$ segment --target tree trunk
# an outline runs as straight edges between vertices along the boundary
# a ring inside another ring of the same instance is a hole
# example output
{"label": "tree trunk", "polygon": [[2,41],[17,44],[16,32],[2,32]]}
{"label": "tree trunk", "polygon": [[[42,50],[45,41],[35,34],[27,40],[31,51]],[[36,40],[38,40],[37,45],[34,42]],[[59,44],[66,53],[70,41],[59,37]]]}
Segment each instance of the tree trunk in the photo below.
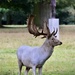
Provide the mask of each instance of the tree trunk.
{"label": "tree trunk", "polygon": [[40,26],[40,12],[39,14],[40,10],[39,7],[39,3],[35,4],[34,5],[34,9],[33,13],[35,16],[35,24],[38,26]]}
{"label": "tree trunk", "polygon": [[47,21],[48,24],[48,20],[50,17],[50,4],[46,3],[48,2],[44,2],[40,4],[40,19],[41,17],[40,22],[42,26],[45,20],[46,21]]}
{"label": "tree trunk", "polygon": [[39,26],[43,27],[44,20],[45,22],[46,20],[48,24],[48,20],[50,17],[50,4],[48,2],[45,2],[41,3],[35,4],[34,8],[34,12],[36,15],[36,22]]}
{"label": "tree trunk", "polygon": [[2,18],[3,14],[1,12],[0,15],[0,27],[4,27],[2,25]]}

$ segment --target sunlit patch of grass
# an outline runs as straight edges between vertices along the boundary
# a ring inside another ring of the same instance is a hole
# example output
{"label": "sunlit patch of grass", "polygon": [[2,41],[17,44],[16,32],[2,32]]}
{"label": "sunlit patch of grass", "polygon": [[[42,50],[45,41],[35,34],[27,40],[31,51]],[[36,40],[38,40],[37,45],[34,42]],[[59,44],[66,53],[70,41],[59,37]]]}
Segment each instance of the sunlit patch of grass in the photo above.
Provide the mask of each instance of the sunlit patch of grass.
{"label": "sunlit patch of grass", "polygon": [[7,53],[0,53],[0,74],[3,75],[14,75],[14,72],[17,73],[17,63],[15,62],[17,62],[15,53],[11,53],[7,52],[9,53],[5,52]]}

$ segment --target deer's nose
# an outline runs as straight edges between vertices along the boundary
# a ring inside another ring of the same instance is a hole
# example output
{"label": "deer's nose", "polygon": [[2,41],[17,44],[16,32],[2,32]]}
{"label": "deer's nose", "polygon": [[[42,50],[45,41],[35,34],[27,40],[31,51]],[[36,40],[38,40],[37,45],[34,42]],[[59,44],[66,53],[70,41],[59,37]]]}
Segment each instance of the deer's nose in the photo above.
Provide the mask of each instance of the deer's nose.
{"label": "deer's nose", "polygon": [[60,46],[62,43],[63,42],[60,42]]}

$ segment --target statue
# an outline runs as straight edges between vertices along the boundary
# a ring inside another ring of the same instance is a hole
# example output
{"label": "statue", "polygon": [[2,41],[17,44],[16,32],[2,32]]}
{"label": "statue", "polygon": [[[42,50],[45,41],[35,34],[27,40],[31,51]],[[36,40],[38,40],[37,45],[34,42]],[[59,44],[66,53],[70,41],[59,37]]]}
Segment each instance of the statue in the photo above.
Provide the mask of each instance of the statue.
{"label": "statue", "polygon": [[51,15],[50,16],[51,18],[55,18],[56,12],[56,8],[55,10],[56,6],[56,0],[51,0],[50,7],[51,14],[50,12]]}

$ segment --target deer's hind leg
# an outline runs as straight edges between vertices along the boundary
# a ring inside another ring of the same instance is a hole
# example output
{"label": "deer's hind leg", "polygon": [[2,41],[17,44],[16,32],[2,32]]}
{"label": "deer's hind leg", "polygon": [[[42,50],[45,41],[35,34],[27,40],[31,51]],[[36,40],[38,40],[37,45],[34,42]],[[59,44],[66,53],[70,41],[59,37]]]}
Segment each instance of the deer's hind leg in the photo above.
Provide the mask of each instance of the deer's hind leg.
{"label": "deer's hind leg", "polygon": [[22,62],[19,60],[18,60],[19,72],[19,74],[17,75],[21,75],[22,66],[23,66]]}

